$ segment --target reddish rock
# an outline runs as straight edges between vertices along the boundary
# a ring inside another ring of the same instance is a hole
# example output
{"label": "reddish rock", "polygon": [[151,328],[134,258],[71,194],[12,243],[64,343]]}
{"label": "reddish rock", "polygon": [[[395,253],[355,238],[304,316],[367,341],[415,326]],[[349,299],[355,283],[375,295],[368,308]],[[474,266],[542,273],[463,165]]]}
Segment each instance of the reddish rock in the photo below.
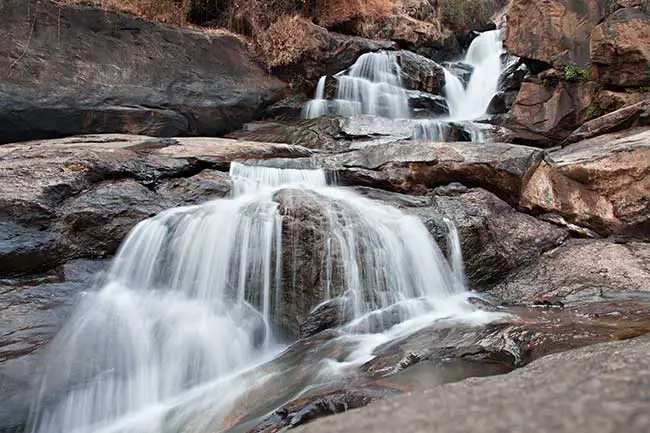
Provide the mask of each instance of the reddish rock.
{"label": "reddish rock", "polygon": [[646,100],[636,104],[628,106],[616,111],[607,114],[587,122],[573,132],[566,140],[568,143],[572,143],[598,136],[603,134],[617,132],[629,128],[637,126],[650,126],[650,100]]}
{"label": "reddish rock", "polygon": [[519,143],[545,147],[551,146],[565,138],[588,118],[588,108],[595,99],[597,87],[596,83],[579,81],[575,82],[560,81],[557,85],[549,84],[547,79],[545,82],[524,82],[509,117],[505,121],[504,126],[512,131],[512,140]]}
{"label": "reddish rock", "polygon": [[509,53],[517,56],[544,62],[550,65],[563,66],[565,62],[572,62],[585,67],[589,62],[589,40],[592,30],[605,16],[607,0],[584,0],[580,1],[552,0],[512,0],[508,12],[508,33],[505,43],[506,48]]}
{"label": "reddish rock", "polygon": [[599,81],[607,85],[622,87],[650,86],[650,17],[639,10],[632,8],[624,8],[616,11],[594,29],[591,34],[590,45],[590,52],[591,60],[597,72]]}
{"label": "reddish rock", "polygon": [[619,92],[608,90],[603,90],[598,93],[596,105],[604,113],[610,113],[628,106],[636,104],[643,101],[650,100],[650,92],[639,92],[633,91],[623,92]]}
{"label": "reddish rock", "polygon": [[553,212],[562,215],[571,222],[590,228],[603,235],[622,232],[629,232],[641,237],[650,236],[650,214],[648,204],[648,192],[650,188],[650,128],[637,128],[620,133],[605,135],[576,143],[549,154],[528,180],[523,189],[520,206],[533,212]]}

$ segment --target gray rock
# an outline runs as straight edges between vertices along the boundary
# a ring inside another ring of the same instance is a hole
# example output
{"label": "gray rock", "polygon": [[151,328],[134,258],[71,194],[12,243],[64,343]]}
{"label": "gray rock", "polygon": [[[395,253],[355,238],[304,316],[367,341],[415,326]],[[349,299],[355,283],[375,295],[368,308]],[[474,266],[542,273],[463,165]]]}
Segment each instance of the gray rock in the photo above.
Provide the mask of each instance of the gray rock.
{"label": "gray rock", "polygon": [[539,301],[561,299],[564,303],[581,301],[585,299],[616,296],[626,292],[643,294],[650,299],[650,251],[645,243],[632,242],[623,244],[615,243],[610,240],[571,239],[559,248],[548,252],[531,265],[516,272],[497,284],[490,292],[501,299],[511,302]]}
{"label": "gray rock", "polygon": [[643,433],[650,429],[650,416],[647,410],[650,385],[650,361],[647,354],[650,350],[650,338],[642,337],[633,340],[602,344],[548,356],[507,375],[484,378],[474,378],[383,401],[366,408],[319,420],[298,430],[312,433],[327,432],[423,432],[465,433],[470,431],[495,432],[568,432],[612,433],[616,432]]}
{"label": "gray rock", "polygon": [[11,279],[0,279],[0,370],[0,431],[22,431],[22,426],[26,421],[34,390],[43,371],[42,358],[46,346],[58,331],[71,313],[74,307],[84,296],[85,291],[91,290],[103,271],[109,264],[105,261],[74,261],[43,275]]}
{"label": "gray rock", "polygon": [[286,84],[268,74],[252,59],[243,42],[232,36],[211,34],[173,27],[98,8],[71,6],[50,1],[22,0],[6,0],[0,6],[3,24],[0,40],[0,143],[90,133],[121,132],[159,136],[192,135],[218,135],[236,129],[246,122],[261,116],[264,107],[280,97],[286,89]]}
{"label": "gray rock", "polygon": [[339,177],[345,184],[371,186],[401,192],[424,194],[430,188],[455,182],[461,182],[467,186],[478,186],[490,191],[509,203],[517,203],[523,183],[542,158],[542,153],[539,149],[500,143],[440,143],[400,141],[373,146],[342,154],[320,157],[323,166],[338,172]]}

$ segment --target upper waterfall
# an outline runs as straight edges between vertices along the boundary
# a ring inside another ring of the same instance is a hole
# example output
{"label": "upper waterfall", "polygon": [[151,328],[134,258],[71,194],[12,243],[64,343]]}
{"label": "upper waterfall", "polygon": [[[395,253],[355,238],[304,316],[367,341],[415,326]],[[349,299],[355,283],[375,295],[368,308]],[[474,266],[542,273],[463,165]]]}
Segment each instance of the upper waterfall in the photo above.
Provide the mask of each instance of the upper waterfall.
{"label": "upper waterfall", "polygon": [[490,138],[485,126],[469,122],[485,115],[490,102],[498,89],[498,84],[503,68],[501,57],[503,53],[501,30],[483,32],[473,40],[465,56],[460,62],[471,66],[472,72],[466,85],[449,69],[443,67],[445,80],[443,92],[448,108],[448,115],[427,119],[412,119],[408,93],[402,84],[401,68],[394,55],[387,51],[362,54],[350,68],[334,75],[336,89],[334,99],[328,100],[326,94],[326,84],[329,77],[324,76],[319,79],[314,99],[305,104],[302,111],[302,118],[309,119],[330,115],[336,115],[348,117],[363,115],[373,115],[393,119],[401,119],[409,124],[412,138],[439,141],[452,141],[452,132],[454,128],[461,128],[472,141],[486,141]]}
{"label": "upper waterfall", "polygon": [[472,42],[463,61],[472,66],[473,70],[466,88],[454,74],[445,68],[445,85],[443,92],[447,100],[450,111],[449,118],[453,120],[472,120],[485,115],[490,101],[497,92],[499,80],[503,69],[501,57],[504,52],[502,40],[502,30],[496,30],[480,33]]}
{"label": "upper waterfall", "polygon": [[364,53],[348,70],[337,73],[334,77],[337,81],[337,87],[335,99],[329,103],[325,99],[325,83],[326,77],[321,77],[317,87],[315,99],[307,103],[303,110],[303,118],[314,118],[329,114],[348,116],[367,114],[391,118],[409,118],[408,98],[401,82],[401,69],[394,56],[389,52]]}

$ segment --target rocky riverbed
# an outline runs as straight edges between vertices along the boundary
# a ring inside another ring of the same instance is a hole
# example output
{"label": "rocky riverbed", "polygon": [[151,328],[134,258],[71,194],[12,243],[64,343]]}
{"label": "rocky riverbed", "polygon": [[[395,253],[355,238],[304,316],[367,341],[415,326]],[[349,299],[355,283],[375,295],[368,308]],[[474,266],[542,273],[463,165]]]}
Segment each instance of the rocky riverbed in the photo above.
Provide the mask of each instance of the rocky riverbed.
{"label": "rocky riverbed", "polygon": [[[450,122],[447,143],[422,139],[413,134],[412,119],[385,119],[374,116],[298,118],[318,79],[348,68],[364,53],[388,50],[396,57],[414,117],[447,114],[444,62],[459,56],[465,38],[444,27],[429,1],[406,1],[384,25],[366,28],[354,20],[333,30],[313,25],[314,44],[294,63],[265,71],[239,38],[172,27],[90,7],[9,0],[0,5],[0,271],[0,433],[22,432],[46,364],[47,346],[80,303],[103,284],[109,265],[125,237],[140,222],[166,210],[233,196],[235,183],[229,172],[234,162],[288,169],[322,169],[336,185],[419,218],[450,262],[449,221],[457,230],[471,302],[476,310],[495,315],[486,325],[445,318],[374,347],[370,359],[333,381],[321,381],[323,360],[344,360],[355,349],[340,327],[351,316],[335,287],[329,302],[322,302],[332,280],[321,275],[322,252],[327,249],[328,224],[315,197],[289,188],[276,191],[272,197],[282,219],[282,269],[295,273],[292,289],[284,291],[282,313],[274,323],[282,329],[285,346],[275,358],[256,367],[252,376],[276,373],[272,381],[260,381],[207,423],[204,430],[273,432],[371,404],[369,408],[321,420],[302,428],[311,431],[524,431],[646,432],[650,425],[646,411],[650,322],[650,83],[650,10],[644,1],[535,2],[527,0],[494,3],[507,17],[506,52],[519,59],[509,62],[486,117],[475,121],[491,140],[471,143],[473,122]],[[471,66],[457,63],[460,78],[471,76]],[[388,310],[381,324],[399,322]],[[474,30],[487,30],[497,24],[479,22]]]}

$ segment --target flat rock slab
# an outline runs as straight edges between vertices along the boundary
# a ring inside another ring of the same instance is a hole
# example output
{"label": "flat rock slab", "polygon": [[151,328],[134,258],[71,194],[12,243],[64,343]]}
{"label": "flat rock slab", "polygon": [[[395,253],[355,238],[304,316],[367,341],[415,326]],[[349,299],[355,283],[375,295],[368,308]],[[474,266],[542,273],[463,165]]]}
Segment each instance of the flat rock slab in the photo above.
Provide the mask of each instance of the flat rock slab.
{"label": "flat rock slab", "polygon": [[650,397],[650,337],[641,337],[632,340],[595,345],[542,358],[524,368],[502,376],[467,379],[461,382],[436,387],[426,392],[419,392],[379,402],[366,408],[319,420],[297,430],[311,433],[328,432],[426,432],[464,433],[478,431],[489,433],[514,432],[565,433],[646,433],[650,427],[650,413],[647,408]]}
{"label": "flat rock slab", "polygon": [[346,153],[321,158],[323,165],[329,169],[337,171],[340,178],[346,184],[370,186],[406,193],[426,193],[427,189],[455,182],[461,182],[467,186],[478,186],[490,191],[509,203],[517,202],[523,183],[542,158],[542,151],[534,148],[501,143],[474,143],[464,142],[448,143],[399,141],[394,143],[372,146]]}

